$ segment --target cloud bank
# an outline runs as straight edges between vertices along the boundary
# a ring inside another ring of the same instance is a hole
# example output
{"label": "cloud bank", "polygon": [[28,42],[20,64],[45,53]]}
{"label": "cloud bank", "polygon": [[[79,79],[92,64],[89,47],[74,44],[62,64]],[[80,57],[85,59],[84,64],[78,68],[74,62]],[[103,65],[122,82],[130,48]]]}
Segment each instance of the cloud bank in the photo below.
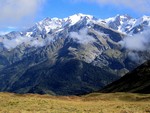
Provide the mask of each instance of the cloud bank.
{"label": "cloud bank", "polygon": [[8,49],[9,50],[11,50],[17,47],[18,46],[22,45],[23,44],[27,45],[31,47],[42,47],[51,42],[49,41],[48,43],[48,39],[44,40],[45,39],[39,39],[35,38],[35,39],[32,37],[18,37],[14,39],[5,39],[1,41],[3,43],[4,47]]}
{"label": "cloud bank", "polygon": [[119,42],[123,48],[124,48],[130,51],[128,54],[129,58],[131,58],[131,60],[136,61],[142,61],[143,63],[144,59],[145,61],[147,56],[139,55],[142,53],[140,52],[145,52],[147,55],[150,54],[149,50],[150,52],[150,30],[147,30],[145,31],[140,34],[136,34],[132,36],[127,36],[129,37],[124,38],[124,40]]}
{"label": "cloud bank", "polygon": [[124,6],[129,8],[139,13],[139,12],[144,13],[149,13],[150,7],[150,0],[72,0],[75,2],[90,2],[97,3],[101,5],[108,5],[106,4],[115,5],[120,7]]}
{"label": "cloud bank", "polygon": [[49,44],[55,40],[54,37],[50,36],[49,36],[44,39],[40,37],[36,37],[26,36],[18,36],[12,39],[9,39],[1,37],[0,36],[0,41],[6,49],[11,50],[17,47],[18,46],[20,46],[24,44],[26,47],[42,47]]}
{"label": "cloud bank", "polygon": [[88,29],[84,28],[86,29],[82,29],[78,32],[71,32],[70,35],[71,39],[72,38],[79,43],[83,44],[87,44],[92,42],[96,40],[91,36],[88,35]]}
{"label": "cloud bank", "polygon": [[136,34],[132,36],[127,36],[129,37],[124,38],[124,40],[119,43],[123,46],[121,47],[123,47],[129,50],[134,51],[147,51],[148,50],[149,52],[150,48],[150,30],[147,30],[145,31],[140,34]]}
{"label": "cloud bank", "polygon": [[0,27],[12,24],[21,22],[22,21],[33,19],[38,11],[39,11],[45,0],[0,0]]}
{"label": "cloud bank", "polygon": [[31,40],[30,38],[26,37],[18,37],[18,38],[10,40],[9,39],[5,39],[2,41],[5,48],[10,49],[8,50],[13,49],[19,45],[23,43],[26,43]]}

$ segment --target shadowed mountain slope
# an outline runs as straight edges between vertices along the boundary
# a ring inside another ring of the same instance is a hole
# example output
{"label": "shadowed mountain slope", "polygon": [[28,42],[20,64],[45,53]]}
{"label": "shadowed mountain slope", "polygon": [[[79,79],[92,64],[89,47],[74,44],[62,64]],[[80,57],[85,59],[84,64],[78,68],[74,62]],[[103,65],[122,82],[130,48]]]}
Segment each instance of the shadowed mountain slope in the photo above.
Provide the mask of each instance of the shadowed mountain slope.
{"label": "shadowed mountain slope", "polygon": [[146,62],[137,68],[127,74],[120,79],[116,81],[105,87],[102,91],[103,92],[128,92],[143,93],[150,93],[150,61],[148,61]]}

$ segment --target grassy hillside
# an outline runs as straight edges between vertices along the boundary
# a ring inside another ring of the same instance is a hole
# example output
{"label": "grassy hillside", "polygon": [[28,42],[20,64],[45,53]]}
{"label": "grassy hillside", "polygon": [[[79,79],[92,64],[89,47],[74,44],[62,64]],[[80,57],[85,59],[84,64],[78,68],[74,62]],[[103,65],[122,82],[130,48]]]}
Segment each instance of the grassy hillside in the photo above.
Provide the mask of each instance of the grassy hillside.
{"label": "grassy hillside", "polygon": [[46,95],[38,95],[28,94],[24,95],[16,94],[4,93],[0,93],[0,113],[150,113],[150,95],[137,94],[125,93],[115,93],[109,94],[95,93],[80,97],[75,96],[65,97],[60,96],[58,97]]}

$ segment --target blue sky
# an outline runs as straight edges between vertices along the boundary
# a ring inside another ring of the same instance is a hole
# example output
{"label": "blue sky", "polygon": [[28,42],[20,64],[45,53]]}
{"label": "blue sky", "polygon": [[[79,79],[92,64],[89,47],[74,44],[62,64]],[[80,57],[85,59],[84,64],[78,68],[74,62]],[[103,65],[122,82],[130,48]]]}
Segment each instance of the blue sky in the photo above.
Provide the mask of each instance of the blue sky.
{"label": "blue sky", "polygon": [[0,34],[7,31],[7,32],[13,30],[20,30],[21,28],[28,27],[32,26],[34,23],[39,21],[47,17],[51,17],[51,18],[55,17],[62,18],[70,16],[77,13],[89,14],[94,16],[98,18],[105,18],[112,17],[118,14],[127,14],[131,16],[131,17],[138,18],[141,16],[146,15],[150,16],[150,0],[0,0],[0,8],[1,6],[0,15]]}
{"label": "blue sky", "polygon": [[[68,0],[50,0],[46,2],[43,8],[42,15],[41,14],[41,19],[45,17],[54,17],[63,18],[77,13],[81,13],[93,15],[96,17],[101,18],[106,18],[114,16],[118,14],[128,14],[132,16],[133,17],[137,18],[145,14],[143,13],[145,12],[136,12],[136,11],[124,6],[117,6],[113,4],[99,4],[96,2],[88,2],[82,1],[76,2],[72,2]],[[147,14],[148,16],[148,13],[144,13]]]}

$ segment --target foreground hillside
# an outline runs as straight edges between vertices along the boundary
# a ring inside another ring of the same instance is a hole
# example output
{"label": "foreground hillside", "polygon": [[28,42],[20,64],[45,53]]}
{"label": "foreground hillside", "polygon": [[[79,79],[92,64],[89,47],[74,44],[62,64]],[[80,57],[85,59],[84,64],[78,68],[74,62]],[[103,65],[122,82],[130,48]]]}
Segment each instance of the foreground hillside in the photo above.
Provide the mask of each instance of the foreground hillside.
{"label": "foreground hillside", "polygon": [[103,92],[128,92],[143,93],[150,93],[150,61],[148,61],[146,62],[132,71],[127,74],[120,79],[116,81],[105,87],[102,91]]}
{"label": "foreground hillside", "polygon": [[85,96],[79,97],[76,96],[66,97],[59,96],[59,97],[44,95],[35,95],[29,94],[23,95],[4,93],[0,93],[0,113],[150,113],[150,95],[124,93],[101,94],[99,93],[90,94]]}

